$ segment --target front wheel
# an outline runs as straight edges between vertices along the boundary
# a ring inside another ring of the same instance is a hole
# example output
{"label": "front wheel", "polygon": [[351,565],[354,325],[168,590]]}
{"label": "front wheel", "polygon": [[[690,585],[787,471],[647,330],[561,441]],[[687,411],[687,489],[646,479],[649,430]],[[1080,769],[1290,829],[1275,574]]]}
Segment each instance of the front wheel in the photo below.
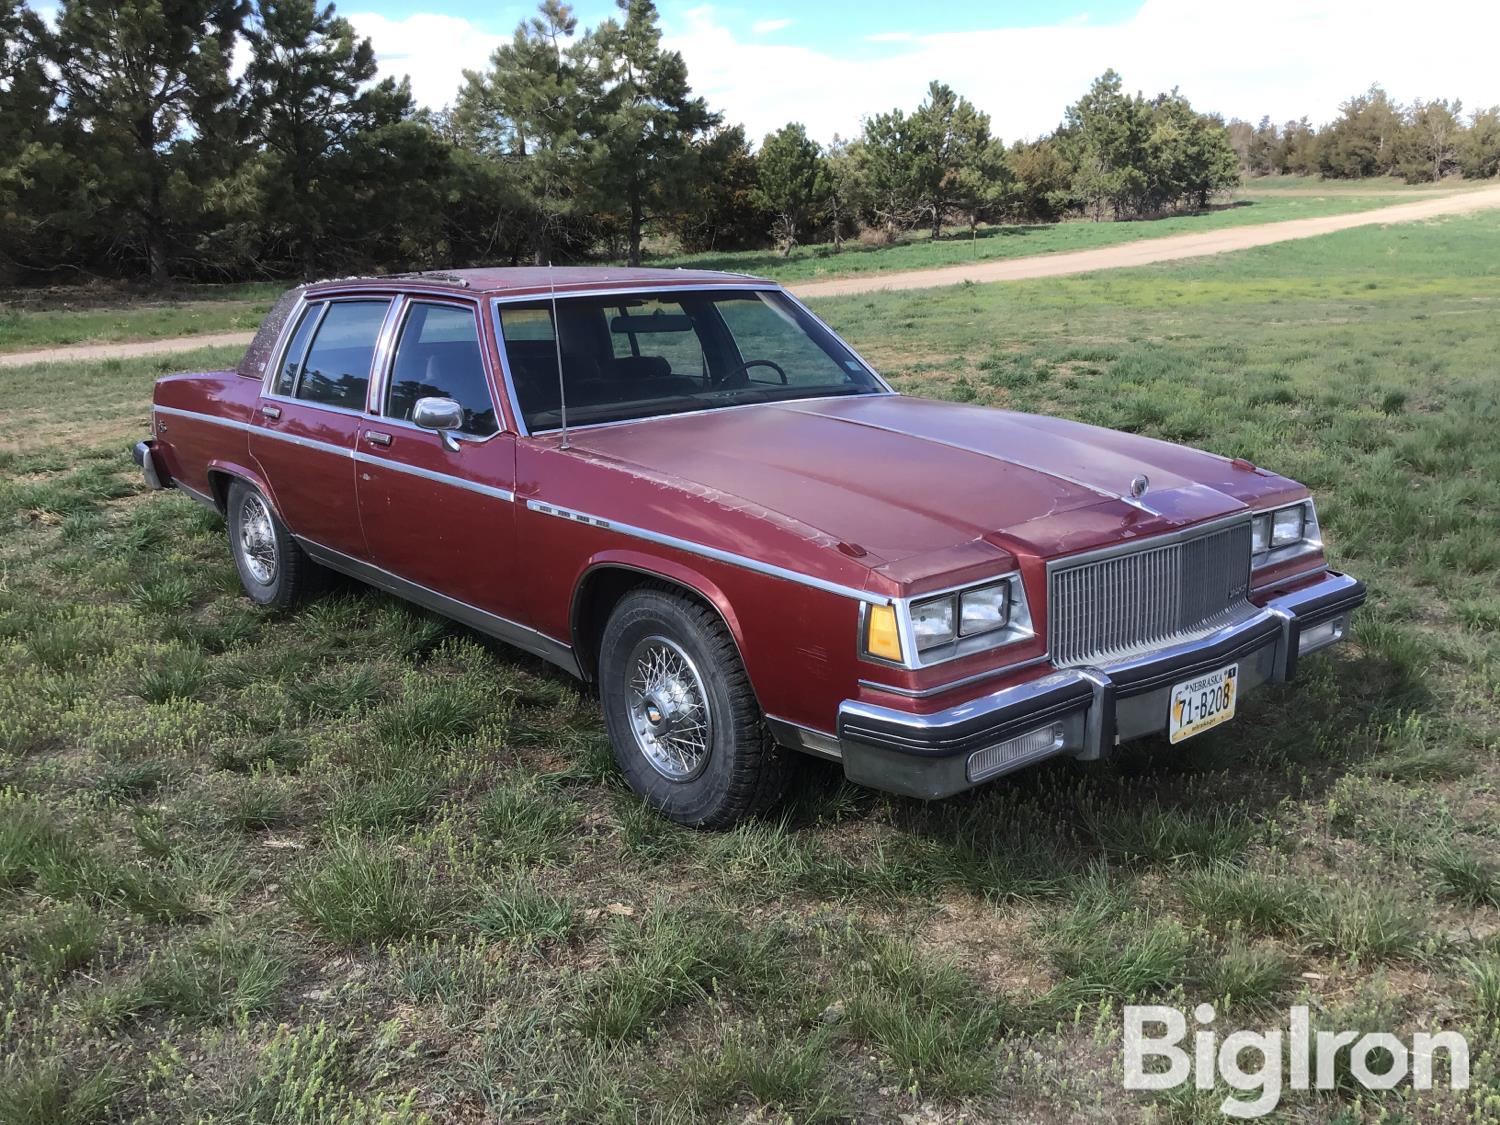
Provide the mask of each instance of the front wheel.
{"label": "front wheel", "polygon": [[782,795],[789,770],[788,754],[771,740],[735,644],[718,615],[705,606],[671,590],[652,586],[635,590],[622,599],[607,623],[600,651],[599,680],[606,725],[619,764],[631,786],[665,817],[686,825],[710,827],[729,826],[772,805]]}
{"label": "front wheel", "polygon": [[230,485],[226,503],[226,517],[231,550],[242,585],[250,599],[262,605],[283,608],[291,606],[309,594],[315,586],[319,569],[297,543],[263,494],[257,489],[241,480]]}

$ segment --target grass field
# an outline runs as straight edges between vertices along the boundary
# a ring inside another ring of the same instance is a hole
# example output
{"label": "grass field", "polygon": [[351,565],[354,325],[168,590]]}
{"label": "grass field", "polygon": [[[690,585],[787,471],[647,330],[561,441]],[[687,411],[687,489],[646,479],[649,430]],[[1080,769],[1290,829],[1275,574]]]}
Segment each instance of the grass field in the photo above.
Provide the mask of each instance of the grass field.
{"label": "grass field", "polygon": [[[986,227],[973,239],[956,234],[934,243],[918,231],[896,246],[876,247],[847,242],[839,254],[829,244],[797,247],[789,259],[774,251],[656,257],[648,265],[701,268],[755,273],[787,282],[1087,249],[1174,234],[1366,210],[1399,201],[1375,193],[1401,188],[1399,180],[1350,181],[1320,195],[1307,197],[1300,192],[1319,181],[1284,178],[1253,183],[1232,200],[1207,213],[1140,222],[1110,223],[1073,222],[1050,225]],[[0,294],[0,354],[73,344],[137,341],[255,328],[277,294],[291,283],[186,286],[168,298],[155,298],[136,292],[57,290]],[[1261,184],[1280,184],[1283,179],[1294,189],[1263,190]]]}
{"label": "grass field", "polygon": [[[1051,281],[823,301],[818,309],[909,392],[1055,412],[1253,458],[1312,484],[1335,562],[1367,580],[1373,593],[1351,643],[1306,665],[1304,681],[1248,699],[1230,725],[1176,749],[1149,743],[1102,765],[1051,764],[932,807],[855,790],[812,766],[784,817],[718,835],[677,830],[645,812],[616,778],[594,703],[545,667],[376,593],[347,587],[291,616],[269,616],[240,597],[219,521],[184,498],[143,492],[129,459],[160,362],[0,370],[10,425],[0,451],[0,862],[0,1121],[414,1122],[433,1121],[1216,1121],[1224,1089],[1145,1096],[1121,1090],[1120,1006],[1132,997],[1220,1007],[1219,1027],[1284,1026],[1287,1005],[1309,1003],[1318,1028],[1463,1029],[1473,1048],[1473,1087],[1363,1094],[1341,1061],[1337,1093],[1287,1095],[1282,1118],[1297,1121],[1493,1121],[1500,1113],[1500,870],[1496,866],[1500,716],[1500,374],[1500,214],[1346,233],[1202,262]],[[172,358],[170,366],[223,364],[223,353]]]}
{"label": "grass field", "polygon": [[15,290],[0,294],[0,352],[38,350],[53,346],[83,343],[146,340],[255,329],[275,298],[286,286],[278,282],[225,285],[186,285],[163,297],[131,290],[56,289],[37,291]]}

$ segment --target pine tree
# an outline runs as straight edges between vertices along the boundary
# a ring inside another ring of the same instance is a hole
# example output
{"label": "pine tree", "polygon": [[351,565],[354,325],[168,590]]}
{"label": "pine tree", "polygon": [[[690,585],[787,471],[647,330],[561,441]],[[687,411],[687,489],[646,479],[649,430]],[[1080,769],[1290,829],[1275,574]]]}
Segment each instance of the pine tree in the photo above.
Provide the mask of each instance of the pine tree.
{"label": "pine tree", "polygon": [[543,0],[537,16],[519,24],[512,41],[493,52],[487,72],[468,72],[451,117],[460,145],[503,166],[529,204],[526,219],[535,264],[550,263],[555,248],[572,240],[572,231],[587,221],[592,151],[581,131],[596,99],[598,68],[590,64],[592,44],[588,37],[573,41],[578,25],[570,6],[557,0]]}
{"label": "pine tree", "polygon": [[[358,38],[348,21],[336,15],[332,4],[319,8],[314,0],[261,0],[258,19],[246,30],[251,56],[245,75],[246,87],[242,106],[267,154],[262,201],[262,222],[273,243],[283,244],[291,261],[308,277],[315,273],[330,228],[347,215],[353,198],[369,169],[355,169],[352,156],[362,135],[403,120],[412,112],[409,88],[388,77],[375,83],[376,59],[370,40]],[[386,181],[387,187],[407,182],[393,176]]]}
{"label": "pine tree", "polygon": [[783,256],[788,256],[797,242],[798,233],[808,222],[827,194],[827,184],[820,146],[808,138],[803,124],[791,123],[766,137],[758,154],[758,197],[761,203],[774,217],[773,233],[781,248]]}
{"label": "pine tree", "polygon": [[656,216],[669,214],[691,181],[695,139],[718,123],[720,116],[710,111],[702,98],[692,96],[684,60],[678,52],[662,50],[657,10],[652,0],[616,0],[624,19],[606,21],[592,35],[602,94],[592,113],[591,128],[597,147],[598,186],[603,207],[623,215],[630,265],[640,265],[644,225]]}
{"label": "pine tree", "polygon": [[230,77],[231,52],[248,10],[247,0],[62,0],[51,53],[67,117],[87,133],[91,170],[119,211],[118,220],[140,246],[153,282],[168,280],[174,237],[201,201],[204,172],[199,156],[221,139],[235,87]]}

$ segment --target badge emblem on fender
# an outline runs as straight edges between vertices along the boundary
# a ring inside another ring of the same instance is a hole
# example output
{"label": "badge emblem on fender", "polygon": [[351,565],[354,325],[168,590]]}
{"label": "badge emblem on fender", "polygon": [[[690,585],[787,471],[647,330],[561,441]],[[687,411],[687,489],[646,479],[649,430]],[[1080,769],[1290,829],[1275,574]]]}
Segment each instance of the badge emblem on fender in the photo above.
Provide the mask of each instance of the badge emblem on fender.
{"label": "badge emblem on fender", "polygon": [[1133,478],[1130,484],[1130,495],[1135,498],[1143,496],[1148,490],[1150,485],[1149,478],[1144,474],[1140,474]]}

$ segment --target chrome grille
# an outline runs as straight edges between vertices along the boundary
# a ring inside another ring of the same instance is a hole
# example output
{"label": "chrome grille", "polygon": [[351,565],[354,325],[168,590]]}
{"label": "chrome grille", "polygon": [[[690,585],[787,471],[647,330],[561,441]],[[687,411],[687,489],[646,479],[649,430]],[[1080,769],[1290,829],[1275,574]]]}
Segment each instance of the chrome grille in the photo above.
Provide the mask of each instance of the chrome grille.
{"label": "chrome grille", "polygon": [[1175,542],[1118,552],[1070,565],[1066,559],[1050,568],[1048,609],[1050,652],[1053,663],[1060,667],[1118,662],[1151,650],[1203,636],[1247,611],[1250,561],[1250,524],[1244,521]]}

